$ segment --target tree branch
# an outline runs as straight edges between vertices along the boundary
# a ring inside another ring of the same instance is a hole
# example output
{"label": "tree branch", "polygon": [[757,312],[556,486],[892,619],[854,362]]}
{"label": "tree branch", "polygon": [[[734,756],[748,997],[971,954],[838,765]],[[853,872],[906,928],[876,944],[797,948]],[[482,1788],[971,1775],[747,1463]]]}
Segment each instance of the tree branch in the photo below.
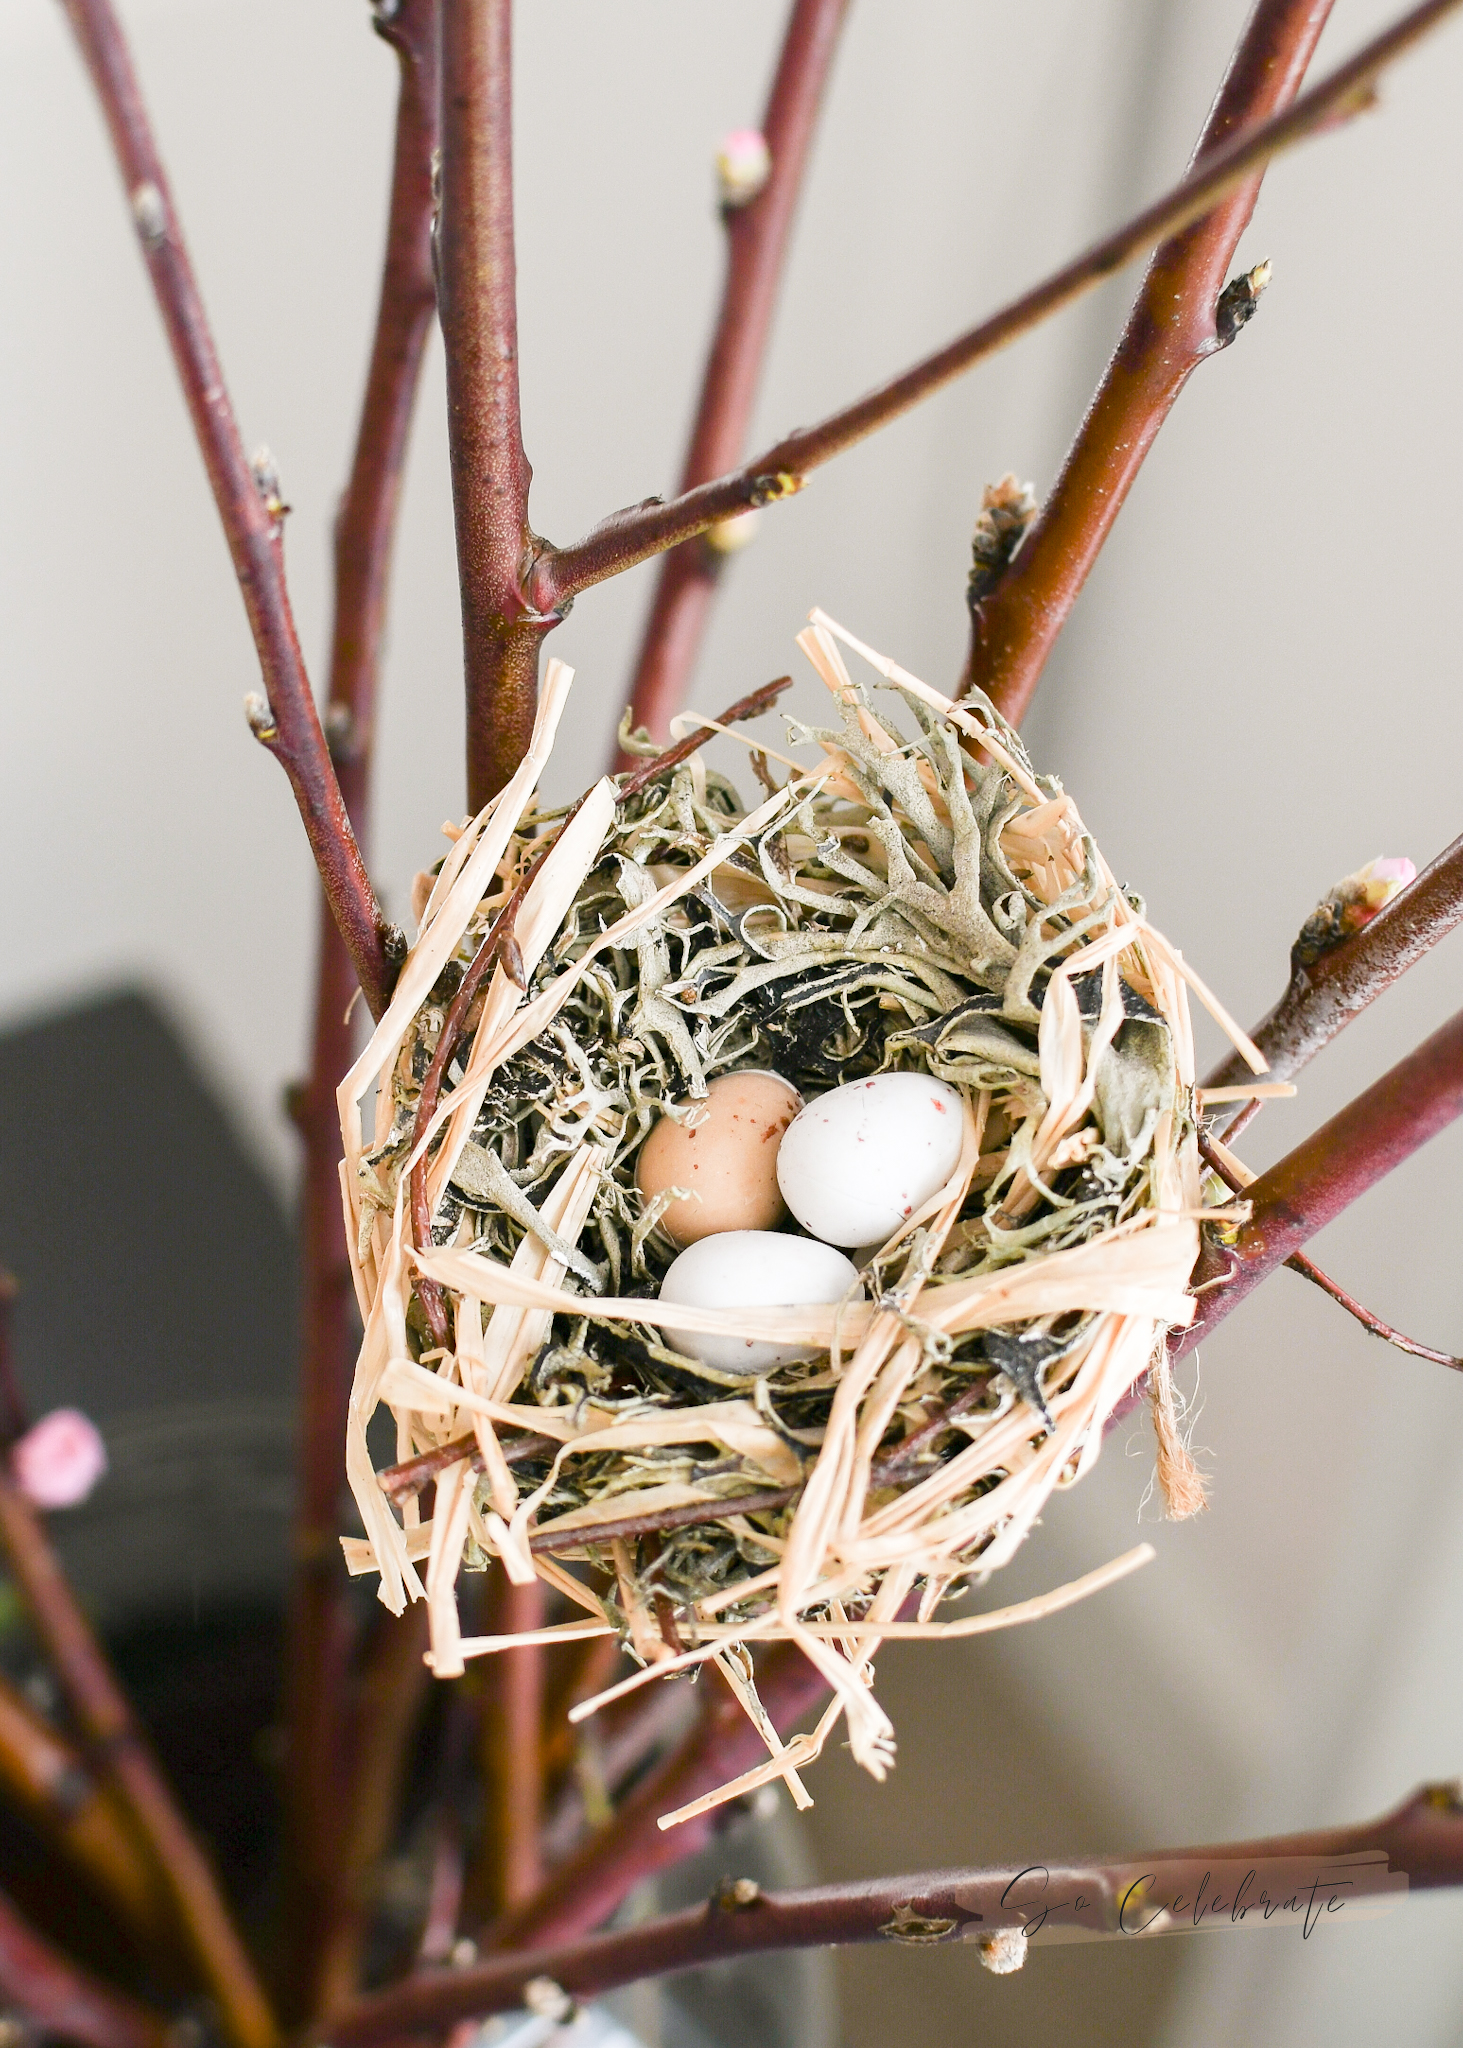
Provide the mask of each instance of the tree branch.
{"label": "tree branch", "polygon": [[237,2048],[273,2048],[278,2036],[272,2014],[210,1870],[163,1781],[100,1646],[82,1614],[39,1519],[5,1470],[0,1472],[0,1537],[15,1581],[96,1762],[112,1777],[153,1853],[194,1959],[220,2008],[223,2024]]}
{"label": "tree branch", "polygon": [[[929,1872],[777,1894],[723,1887],[706,1904],[633,1927],[400,1984],[361,2002],[331,2026],[331,2048],[384,2048],[384,2044],[433,2037],[459,2022],[518,2007],[533,1979],[546,1980],[572,1997],[587,1998],[635,1981],[743,1954],[903,1938],[925,1944],[986,1939],[1003,1929],[1020,1929],[1032,1910],[1017,1903],[1040,1871],[1047,1899],[1069,1901],[1079,1893],[1117,1905],[1135,1870],[1166,1864],[1193,1866],[1197,1878],[1210,1863],[1314,1865],[1318,1880],[1327,1866],[1369,1851],[1378,1852],[1418,1890],[1463,1884],[1463,1802],[1455,1785],[1422,1788],[1393,1812],[1371,1823],[1233,1844],[1145,1852],[1142,1857],[1092,1861]],[[1100,1931],[1119,1939],[1132,1937],[1114,1913]]]}
{"label": "tree branch", "polygon": [[234,564],[259,659],[268,702],[250,701],[250,726],[288,775],[334,917],[373,1014],[382,1014],[394,974],[386,953],[388,928],[375,899],[329,756],[293,621],[284,577],[278,503],[271,505],[244,451],[168,186],[119,22],[109,0],[61,0],[101,103],[148,269]]}
{"label": "tree branch", "polygon": [[[1120,341],[1048,499],[996,589],[974,609],[972,646],[963,686],[980,686],[1013,723],[1020,723],[1047,657],[1169,411],[1198,363],[1225,347],[1239,327],[1218,325],[1219,303],[1229,265],[1258,198],[1262,175],[1254,175],[1233,189],[1221,204],[1156,250]],[[1295,99],[1333,0],[1257,0],[1194,151],[1190,170],[1245,128],[1272,115]]]}
{"label": "tree branch", "polygon": [[[1251,1034],[1277,1080],[1289,1080],[1346,1026],[1463,920],[1463,837],[1458,838],[1359,931],[1306,962],[1292,952],[1290,981],[1282,998]],[[1256,1111],[1258,1102],[1216,1106],[1213,1125],[1233,1138]],[[1204,1088],[1231,1085],[1251,1077],[1237,1054],[1230,1054],[1205,1078]]]}
{"label": "tree branch", "polygon": [[0,1782],[7,1798],[45,1838],[55,1843],[139,1933],[158,1938],[160,1889],[155,1868],[134,1835],[113,1793],[98,1786],[77,1749],[9,1683],[0,1679]]}
{"label": "tree branch", "polygon": [[[734,467],[744,448],[814,126],[849,0],[794,0],[762,127],[772,163],[765,185],[751,202],[723,207],[727,246],[726,278],[680,484],[682,494]],[[669,717],[679,707],[694,664],[726,557],[702,540],[672,549],[663,560],[636,667],[632,700],[633,720],[663,739]]]}
{"label": "tree branch", "polygon": [[1087,292],[1135,254],[1198,220],[1272,159],[1323,127],[1331,127],[1370,104],[1372,82],[1383,69],[1439,24],[1461,0],[1425,0],[1283,112],[1238,134],[1188,173],[1173,189],[1010,304],[914,367],[812,428],[796,431],[745,468],[669,501],[650,500],[612,515],[579,543],[541,553],[526,583],[530,600],[539,614],[562,607],[579,592],[748,509],[796,492],[810,471],[906,412],[979,361]]}
{"label": "tree branch", "polygon": [[64,1956],[25,1922],[6,1898],[0,1895],[0,1999],[39,2029],[89,2048],[166,2048],[172,2034],[163,2018],[101,1982]]}
{"label": "tree branch", "polygon": [[[1305,1254],[1297,1251],[1285,1263],[1288,1269],[1297,1272],[1330,1297],[1369,1332],[1403,1352],[1463,1372],[1463,1359],[1419,1343],[1407,1337],[1370,1311]],[[1232,1192],[1243,1196],[1257,1177],[1247,1170],[1238,1172],[1232,1155],[1222,1154],[1214,1142],[1200,1133],[1199,1150],[1207,1165]]]}
{"label": "tree branch", "polygon": [[[355,1350],[356,1310],[339,1190],[340,1136],[334,1091],[355,1050],[348,1013],[354,980],[350,959],[323,898],[310,1079],[292,1105],[305,1150],[302,1226],[301,1446],[287,1680],[286,1868],[291,1892],[283,1921],[292,1965],[285,1973],[303,2016],[321,2010],[322,1988],[341,1967],[336,1925],[354,1920],[342,1907],[341,1889],[360,1880],[339,1853],[339,1818],[346,1795],[346,1682],[353,1636],[336,1533],[344,1475],[345,1418]],[[326,728],[357,840],[365,844],[374,717],[394,532],[410,423],[436,298],[431,249],[433,156],[437,130],[437,0],[402,0],[388,19],[378,11],[377,28],[398,54],[400,79],[387,239],[377,320],[353,462],[335,529],[335,604]],[[353,1982],[334,1986],[337,1998],[355,1987]]]}
{"label": "tree branch", "polygon": [[1253,1212],[1228,1251],[1228,1272],[1201,1296],[1193,1325],[1176,1340],[1174,1357],[1187,1353],[1264,1279],[1353,1202],[1463,1112],[1463,1015],[1462,1011],[1245,1190]]}
{"label": "tree branch", "polygon": [[1288,1268],[1302,1275],[1330,1297],[1370,1333],[1398,1350],[1463,1373],[1463,1358],[1422,1344],[1399,1331],[1369,1310],[1303,1253],[1296,1252],[1286,1263]]}
{"label": "tree branch", "polygon": [[447,0],[442,17],[442,93],[439,299],[447,360],[448,421],[464,639],[469,809],[476,811],[509,779],[526,749],[535,713],[539,641],[557,619],[536,616],[522,586],[533,542],[527,519],[531,471],[521,444],[512,173],[511,0]]}
{"label": "tree branch", "polygon": [[[486,1754],[491,1805],[489,1814],[496,1854],[497,1895],[508,1911],[536,1893],[542,1881],[544,1655],[542,1645],[527,1645],[494,1660],[485,1718]],[[542,1582],[519,1586],[501,1576],[498,1628],[504,1634],[525,1633],[542,1627],[546,1616]]]}
{"label": "tree branch", "polygon": [[319,2016],[333,2013],[359,1989],[361,1964],[371,1913],[377,1902],[376,1872],[391,1845],[413,1735],[432,1679],[424,1661],[428,1638],[425,1604],[414,1603],[399,1617],[382,1608],[376,1613],[359,1684],[359,1704],[350,1776],[342,1811],[331,1830],[339,1865],[328,1918],[314,1962],[310,2010]]}
{"label": "tree branch", "polygon": [[[610,1820],[553,1873],[540,1892],[489,1930],[487,1940],[498,1950],[574,1939],[606,1920],[642,1880],[705,1847],[727,1822],[725,1810],[713,1810],[666,1832],[658,1827],[659,1816],[707,1794],[766,1758],[765,1744],[739,1704],[725,1688],[706,1689],[699,1718],[670,1754],[635,1788]],[[787,1736],[802,1718],[823,1704],[829,1690],[821,1675],[795,1646],[779,1644],[757,1663],[758,1693],[778,1733]]]}
{"label": "tree branch", "polygon": [[352,468],[335,525],[334,613],[326,725],[341,788],[353,822],[364,815],[391,560],[406,450],[425,347],[437,305],[431,241],[433,209],[432,162],[438,136],[438,0],[397,0],[391,12],[377,2],[376,30],[398,56],[400,77],[386,246],[377,319]]}

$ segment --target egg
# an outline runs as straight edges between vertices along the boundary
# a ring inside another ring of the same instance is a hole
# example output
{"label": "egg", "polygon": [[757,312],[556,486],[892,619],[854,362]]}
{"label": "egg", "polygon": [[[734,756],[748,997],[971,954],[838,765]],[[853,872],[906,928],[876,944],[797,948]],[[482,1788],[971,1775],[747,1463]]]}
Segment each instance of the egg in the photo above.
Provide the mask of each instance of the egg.
{"label": "egg", "polygon": [[789,1127],[778,1151],[777,1178],[788,1207],[806,1230],[832,1244],[847,1246],[879,1245],[948,1181],[960,1157],[963,1131],[961,1096],[953,1086],[915,1073],[893,1073],[846,1084],[810,1102]]}
{"label": "egg", "polygon": [[[677,1255],[661,1283],[661,1301],[703,1308],[785,1307],[838,1302],[851,1292],[862,1298],[859,1276],[849,1259],[829,1245],[806,1238],[758,1230],[736,1230],[703,1238]],[[813,1347],[668,1328],[665,1337],[677,1350],[721,1372],[755,1374],[812,1355]]]}
{"label": "egg", "polygon": [[670,1186],[691,1190],[690,1199],[672,1201],[659,1221],[675,1244],[686,1247],[714,1233],[768,1230],[784,1218],[785,1210],[777,1179],[776,1158],[783,1135],[802,1107],[802,1098],[793,1085],[772,1072],[749,1070],[724,1075],[711,1082],[704,1100],[677,1105],[691,1114],[686,1122],[667,1114],[656,1123],[642,1145],[636,1171],[637,1187],[647,1203]]}

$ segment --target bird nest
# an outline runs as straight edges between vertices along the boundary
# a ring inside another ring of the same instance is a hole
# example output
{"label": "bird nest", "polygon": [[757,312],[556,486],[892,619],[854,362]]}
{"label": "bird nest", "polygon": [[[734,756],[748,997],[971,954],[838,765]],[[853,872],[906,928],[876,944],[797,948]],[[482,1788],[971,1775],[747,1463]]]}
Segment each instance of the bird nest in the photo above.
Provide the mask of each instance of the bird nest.
{"label": "bird nest", "polygon": [[[1056,779],[1035,773],[1017,736],[978,694],[952,703],[817,614],[799,641],[831,695],[831,724],[790,729],[813,765],[752,755],[767,797],[751,811],[694,750],[711,727],[557,812],[532,807],[572,678],[551,663],[528,757],[420,887],[421,926],[388,1010],[340,1091],[348,1237],[365,1331],[351,1403],[346,1462],[367,1535],[345,1541],[353,1569],[377,1571],[388,1607],[426,1597],[437,1674],[521,1638],[461,1636],[456,1576],[498,1557],[513,1581],[547,1580],[581,1617],[538,1632],[543,1641],[616,1632],[641,1667],[625,1685],[715,1658],[769,1743],[769,1762],[713,1798],[796,1773],[845,1714],[855,1757],[881,1775],[893,1733],[870,1688],[873,1651],[886,1638],[974,1632],[1062,1604],[1131,1567],[1140,1551],[1022,1609],[937,1621],[940,1604],[1012,1558],[1051,1493],[1091,1468],[1113,1410],[1150,1366],[1165,1396],[1164,1337],[1187,1322],[1203,1204],[1188,990],[1194,989],[1260,1072],[1260,1057],[1115,879]],[[658,1293],[677,1249],[635,1176],[649,1130],[724,1073],[769,1068],[810,1095],[890,1071],[924,1074],[957,1090],[964,1133],[955,1172],[880,1247],[860,1252],[859,1282],[841,1301],[796,1308],[671,1308]],[[834,1688],[820,1728],[784,1748],[757,1703],[748,1648],[794,1641]],[[801,1355],[755,1374],[721,1372],[678,1349],[688,1331],[781,1342]],[[865,657],[905,728],[881,714],[846,668],[839,642]],[[395,1416],[396,1464],[376,1472],[366,1430],[381,1403]],[[1159,1460],[1179,1492],[1194,1482],[1165,1406]],[[375,1089],[374,1133],[364,1135],[361,1107]],[[417,1496],[434,1479],[430,1520]]]}

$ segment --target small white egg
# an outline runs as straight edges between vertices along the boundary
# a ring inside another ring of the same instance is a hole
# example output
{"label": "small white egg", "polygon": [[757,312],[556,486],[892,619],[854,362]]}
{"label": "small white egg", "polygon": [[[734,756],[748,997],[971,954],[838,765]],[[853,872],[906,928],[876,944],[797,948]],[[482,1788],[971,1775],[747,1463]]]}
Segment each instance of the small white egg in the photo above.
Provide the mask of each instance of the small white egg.
{"label": "small white egg", "polygon": [[879,1245],[945,1184],[955,1169],[961,1151],[963,1123],[961,1098],[956,1088],[916,1073],[891,1073],[843,1085],[814,1100],[796,1117],[782,1138],[777,1163],[779,1185],[789,1209],[808,1231],[832,1244],[850,1246]]}
{"label": "small white egg", "polygon": [[[838,1302],[853,1290],[857,1299],[863,1297],[857,1271],[846,1257],[823,1242],[772,1232],[741,1229],[704,1237],[680,1253],[665,1274],[659,1294],[662,1301],[701,1308],[784,1307]],[[721,1372],[754,1374],[810,1356],[814,1347],[666,1328],[666,1340],[678,1350]]]}

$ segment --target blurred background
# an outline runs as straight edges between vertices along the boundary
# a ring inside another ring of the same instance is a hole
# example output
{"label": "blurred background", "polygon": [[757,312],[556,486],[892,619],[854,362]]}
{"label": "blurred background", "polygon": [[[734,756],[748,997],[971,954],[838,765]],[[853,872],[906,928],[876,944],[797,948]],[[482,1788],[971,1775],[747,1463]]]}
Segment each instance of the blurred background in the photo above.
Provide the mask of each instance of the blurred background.
{"label": "blurred background", "polygon": [[[52,0],[0,0],[0,800],[1,1260],[20,1274],[23,1365],[39,1404],[85,1394],[113,1442],[114,1474],[66,1537],[97,1612],[121,1625],[144,1583],[176,1631],[212,1600],[271,1608],[286,1550],[295,1145],[281,1095],[304,1062],[314,933],[313,877],[284,777],[249,738],[240,701],[256,680],[244,619],[95,109]],[[1384,81],[1381,109],[1277,167],[1234,267],[1272,258],[1275,281],[1239,343],[1196,374],[1151,457],[1044,681],[1026,732],[1040,766],[1061,774],[1116,870],[1244,1022],[1279,995],[1292,935],[1327,886],[1378,853],[1428,860],[1461,829],[1457,503],[1463,412],[1455,361],[1463,298],[1463,27],[1453,25]],[[880,1689],[900,1732],[899,1769],[878,1788],[839,1754],[821,1764],[794,1859],[828,1880],[908,1867],[1117,1851],[1347,1822],[1463,1768],[1463,1382],[1382,1346],[1286,1272],[1225,1323],[1187,1375],[1212,1508],[1182,1527],[1155,1520],[1147,1424],[1113,1437],[1095,1474],[1054,1506],[999,1590],[1014,1599],[1092,1567],[1147,1533],[1159,1560],[1133,1581],[1037,1628],[956,1646],[886,1651]],[[1180,172],[1246,10],[1237,0],[855,0],[822,122],[752,442],[831,409],[1005,299]],[[520,349],[535,528],[560,541],[675,478],[721,272],[711,159],[723,132],[758,120],[784,13],[780,1],[539,0],[518,10]],[[331,516],[350,450],[377,286],[396,69],[359,0],[131,0],[124,8],[247,441],[273,448],[291,505],[290,573],[307,654],[324,666]],[[940,687],[959,670],[970,528],[983,484],[1012,468],[1046,491],[1132,294],[1133,271],[815,477],[732,566],[692,702],[709,711],[801,661],[791,640],[814,603]],[[969,1951],[854,1950],[837,1958],[841,2042],[875,2048],[917,2023],[922,2044],[1086,2043],[1463,2044],[1463,1896],[1430,1895],[1367,1927],[1037,1952],[1020,1976],[992,1979]],[[463,803],[458,618],[439,353],[423,387],[396,563],[378,759],[374,864],[394,915]],[[1316,1256],[1376,1310],[1428,1343],[1463,1351],[1462,1131],[1455,1126],[1319,1239]],[[1463,985],[1456,937],[1350,1029],[1240,1146],[1262,1168],[1448,1016]],[[624,701],[650,570],[585,595],[550,645],[580,673],[552,791],[564,800],[600,772]],[[1380,0],[1340,0],[1316,64],[1327,70],[1388,15]],[[182,1556],[160,1490],[203,1536]],[[811,714],[819,687],[801,675],[790,708]]]}

